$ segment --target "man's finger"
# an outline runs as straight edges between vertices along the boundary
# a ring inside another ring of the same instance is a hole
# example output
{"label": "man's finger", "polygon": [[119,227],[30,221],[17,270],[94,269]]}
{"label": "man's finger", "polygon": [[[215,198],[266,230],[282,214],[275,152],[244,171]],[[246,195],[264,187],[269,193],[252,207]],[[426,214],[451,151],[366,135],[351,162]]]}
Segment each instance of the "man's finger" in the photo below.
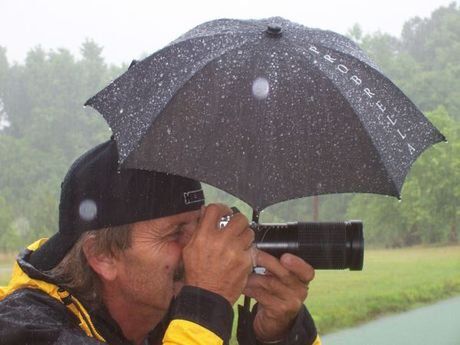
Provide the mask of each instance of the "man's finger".
{"label": "man's finger", "polygon": [[[247,227],[238,237],[238,241],[240,242],[243,247],[243,249],[247,250],[251,248],[255,237],[254,231],[251,228]],[[252,258],[252,254],[251,252],[251,256]]]}
{"label": "man's finger", "polygon": [[294,278],[290,273],[290,271],[283,266],[277,258],[261,250],[257,250],[256,262],[257,266],[263,267],[273,275],[275,276],[285,284],[287,285],[295,283]]}
{"label": "man's finger", "polygon": [[239,236],[245,231],[249,228],[249,224],[248,220],[243,214],[239,213],[233,215],[228,223],[223,229],[224,232],[229,236]]}
{"label": "man's finger", "polygon": [[294,299],[298,297],[306,297],[307,287],[303,283],[298,280],[295,284],[291,285],[288,287],[274,276],[263,276],[255,274],[250,276],[247,283],[245,288],[246,288],[250,291],[255,291],[264,290],[268,294],[272,296],[276,296],[279,300],[288,301]]}
{"label": "man's finger", "polygon": [[249,282],[251,279],[250,277],[246,286],[243,290],[242,293],[246,296],[253,298],[259,303],[264,306],[271,305],[279,305],[286,301],[282,299],[277,295],[273,294],[272,292],[267,290],[263,283],[263,282],[253,280],[250,284]]}
{"label": "man's finger", "polygon": [[288,270],[296,275],[298,279],[307,284],[314,279],[315,273],[313,267],[306,262],[301,258],[291,254],[283,254],[280,260],[282,266]]}
{"label": "man's finger", "polygon": [[218,227],[219,222],[221,218],[232,213],[231,209],[227,206],[223,204],[209,204],[205,209],[197,228],[196,234],[216,230]]}

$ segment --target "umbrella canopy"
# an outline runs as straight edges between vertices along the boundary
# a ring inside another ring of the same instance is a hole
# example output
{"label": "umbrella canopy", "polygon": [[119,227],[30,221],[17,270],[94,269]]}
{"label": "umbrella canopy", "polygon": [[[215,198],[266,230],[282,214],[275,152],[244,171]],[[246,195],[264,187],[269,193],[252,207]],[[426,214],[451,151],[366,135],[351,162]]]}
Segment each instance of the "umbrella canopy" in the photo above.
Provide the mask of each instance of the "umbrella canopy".
{"label": "umbrella canopy", "polygon": [[86,103],[99,111],[111,127],[118,145],[122,167],[158,170],[197,179],[226,191],[241,199],[259,211],[272,204],[294,198],[330,193],[363,192],[391,195],[399,197],[403,182],[411,165],[426,148],[444,138],[405,95],[382,72],[354,42],[334,32],[312,29],[278,17],[260,20],[215,20],[198,26],[164,48],[136,64]]}

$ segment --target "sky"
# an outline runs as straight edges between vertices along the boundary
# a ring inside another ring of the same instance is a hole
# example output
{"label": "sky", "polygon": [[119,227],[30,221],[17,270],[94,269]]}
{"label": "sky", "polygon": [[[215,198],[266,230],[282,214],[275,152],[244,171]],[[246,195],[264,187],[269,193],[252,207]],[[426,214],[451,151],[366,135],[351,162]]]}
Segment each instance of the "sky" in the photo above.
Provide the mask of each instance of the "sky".
{"label": "sky", "polygon": [[416,16],[429,17],[433,10],[442,6],[446,6],[455,0],[313,0],[233,0],[229,1],[211,0],[192,0],[188,1],[168,0],[132,0],[128,1],[104,0],[0,0],[0,46],[6,47],[9,61],[21,63],[30,49],[39,45],[46,50],[64,48],[79,56],[79,48],[86,39],[92,39],[103,48],[103,57],[110,63],[119,64],[152,53],[166,45],[186,31],[203,22],[220,18],[257,19],[275,16],[280,16],[306,26],[331,30],[344,34],[357,22],[366,34],[380,31],[399,36],[405,21]]}

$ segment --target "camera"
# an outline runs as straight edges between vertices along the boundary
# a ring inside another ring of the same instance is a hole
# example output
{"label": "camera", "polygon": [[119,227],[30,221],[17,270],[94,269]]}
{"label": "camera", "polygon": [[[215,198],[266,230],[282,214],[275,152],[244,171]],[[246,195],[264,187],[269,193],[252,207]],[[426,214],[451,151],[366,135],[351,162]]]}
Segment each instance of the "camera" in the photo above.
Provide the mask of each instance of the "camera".
{"label": "camera", "polygon": [[[362,270],[363,266],[364,250],[363,225],[361,221],[352,220],[354,221],[336,222],[299,222],[277,223],[260,223],[251,222],[250,227],[254,230],[255,236],[254,245],[259,249],[279,258],[284,253],[290,253],[300,257],[310,264],[314,269],[341,269]],[[219,224],[222,229],[230,219],[228,216],[223,218]]]}

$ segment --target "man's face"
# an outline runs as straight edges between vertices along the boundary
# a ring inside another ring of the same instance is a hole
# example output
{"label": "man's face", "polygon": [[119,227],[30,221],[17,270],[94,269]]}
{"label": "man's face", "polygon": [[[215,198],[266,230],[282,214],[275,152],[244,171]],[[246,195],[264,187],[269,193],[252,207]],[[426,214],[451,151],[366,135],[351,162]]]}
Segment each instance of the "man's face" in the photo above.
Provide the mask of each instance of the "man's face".
{"label": "man's face", "polygon": [[134,223],[132,230],[132,246],[117,257],[117,284],[121,294],[133,306],[143,307],[166,311],[173,296],[178,293],[183,284],[182,250],[189,240],[196,228],[200,217],[200,211],[196,210],[158,219]]}

